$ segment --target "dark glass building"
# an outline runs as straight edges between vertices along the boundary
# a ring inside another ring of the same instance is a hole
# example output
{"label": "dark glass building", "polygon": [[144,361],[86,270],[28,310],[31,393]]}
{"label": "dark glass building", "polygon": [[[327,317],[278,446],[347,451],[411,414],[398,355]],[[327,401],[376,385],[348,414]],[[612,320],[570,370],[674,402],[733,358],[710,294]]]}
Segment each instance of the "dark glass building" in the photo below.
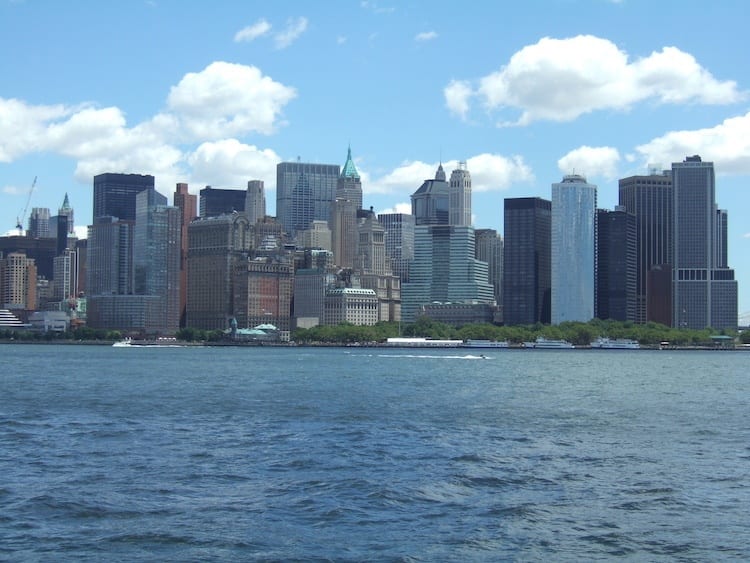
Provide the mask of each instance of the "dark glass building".
{"label": "dark glass building", "polygon": [[142,191],[149,188],[154,189],[154,177],[150,175],[104,173],[94,177],[93,219],[106,216],[115,217],[123,221],[135,221],[136,213],[136,203],[135,196]]}
{"label": "dark glass building", "polygon": [[636,227],[635,216],[618,206],[614,211],[597,210],[597,257],[596,280],[596,317],[604,320],[609,319],[621,321],[634,321],[635,313],[636,279]]}
{"label": "dark glass building", "polygon": [[540,323],[549,324],[551,319],[551,201],[540,198],[529,197],[525,198],[505,198],[504,203],[503,297],[503,317],[505,325],[522,325]]}
{"label": "dark glass building", "polygon": [[423,183],[411,196],[412,210],[412,214],[415,218],[415,225],[449,225],[449,215],[450,185],[446,180],[446,176],[441,163],[437,170],[435,178],[426,180]]}
{"label": "dark glass building", "polygon": [[[635,216],[636,230],[636,271],[635,322],[641,324],[648,321],[661,322],[665,320],[661,313],[656,313],[658,318],[651,316],[648,311],[662,311],[666,301],[671,305],[671,294],[665,294],[663,285],[659,285],[661,291],[652,295],[648,289],[649,272],[656,268],[659,273],[670,270],[673,262],[672,253],[673,220],[672,211],[673,187],[671,171],[655,172],[649,175],[627,177],[619,180],[619,205]],[[671,321],[664,323],[670,325]]]}
{"label": "dark glass building", "polygon": [[298,162],[282,162],[277,165],[276,203],[277,218],[290,238],[294,238],[297,232],[311,228],[313,220],[324,221],[330,221],[338,183],[340,169],[339,165],[306,163]]}
{"label": "dark glass building", "polygon": [[247,191],[238,189],[218,189],[209,186],[199,191],[199,214],[202,218],[218,216],[224,214],[230,214],[234,212],[244,212],[245,210]]}

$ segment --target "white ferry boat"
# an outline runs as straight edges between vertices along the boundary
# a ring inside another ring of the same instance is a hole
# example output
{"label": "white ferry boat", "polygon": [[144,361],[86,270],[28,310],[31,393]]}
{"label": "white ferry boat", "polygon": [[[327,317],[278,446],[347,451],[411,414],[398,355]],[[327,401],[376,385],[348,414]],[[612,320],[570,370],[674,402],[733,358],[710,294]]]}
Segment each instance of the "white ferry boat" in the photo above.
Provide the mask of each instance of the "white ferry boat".
{"label": "white ferry boat", "polygon": [[640,349],[640,345],[638,341],[629,339],[612,339],[599,337],[593,342],[591,342],[591,348],[596,349]]}
{"label": "white ferry boat", "polygon": [[467,339],[462,345],[462,347],[467,348],[489,348],[493,349],[502,348],[508,348],[510,344],[506,341],[496,341],[477,339]]}
{"label": "white ferry boat", "polygon": [[431,339],[419,337],[413,337],[409,338],[405,337],[392,337],[386,339],[386,345],[394,347],[421,348],[457,348],[463,345],[463,340],[435,339]]}
{"label": "white ferry boat", "polygon": [[573,349],[574,345],[565,340],[561,340],[547,339],[543,337],[539,337],[533,342],[524,342],[524,348],[545,349]]}

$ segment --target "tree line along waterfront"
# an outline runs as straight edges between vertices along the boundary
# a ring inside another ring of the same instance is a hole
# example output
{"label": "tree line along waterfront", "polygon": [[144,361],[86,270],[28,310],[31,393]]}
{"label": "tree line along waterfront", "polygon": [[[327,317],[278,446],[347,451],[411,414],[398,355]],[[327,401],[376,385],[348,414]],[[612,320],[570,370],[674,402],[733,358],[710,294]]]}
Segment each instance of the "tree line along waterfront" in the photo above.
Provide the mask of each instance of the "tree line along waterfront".
{"label": "tree line along waterfront", "polygon": [[[380,344],[393,337],[422,337],[434,339],[442,339],[507,341],[512,345],[534,340],[538,337],[557,340],[565,340],[577,346],[587,346],[598,337],[635,340],[644,346],[657,346],[665,342],[675,346],[712,346],[712,336],[727,336],[742,344],[750,344],[750,331],[739,332],[730,330],[715,331],[709,328],[701,330],[672,328],[656,323],[637,324],[629,322],[595,319],[588,322],[566,322],[556,325],[498,326],[486,323],[468,324],[458,328],[421,316],[415,323],[381,322],[374,325],[356,325],[345,323],[333,326],[322,325],[307,329],[297,329],[292,334],[292,343],[299,345],[325,345]],[[45,342],[97,342],[106,343],[120,340],[127,335],[119,331],[80,327],[66,332],[43,332],[12,329],[0,330],[0,341]],[[176,341],[192,343],[216,343],[228,340],[227,332],[220,330],[201,330],[187,327],[179,330],[175,335]]]}

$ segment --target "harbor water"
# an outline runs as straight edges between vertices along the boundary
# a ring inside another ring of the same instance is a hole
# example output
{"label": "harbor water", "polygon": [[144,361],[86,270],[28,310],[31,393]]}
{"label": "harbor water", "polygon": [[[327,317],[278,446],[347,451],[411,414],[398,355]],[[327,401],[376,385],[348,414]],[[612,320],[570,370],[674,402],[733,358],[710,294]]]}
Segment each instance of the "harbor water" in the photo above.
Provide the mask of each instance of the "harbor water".
{"label": "harbor water", "polygon": [[503,350],[409,350],[374,348],[128,347],[6,344],[0,347],[0,561],[202,561],[217,560],[448,561],[633,560],[666,561],[749,560],[750,546],[750,353],[709,351]]}

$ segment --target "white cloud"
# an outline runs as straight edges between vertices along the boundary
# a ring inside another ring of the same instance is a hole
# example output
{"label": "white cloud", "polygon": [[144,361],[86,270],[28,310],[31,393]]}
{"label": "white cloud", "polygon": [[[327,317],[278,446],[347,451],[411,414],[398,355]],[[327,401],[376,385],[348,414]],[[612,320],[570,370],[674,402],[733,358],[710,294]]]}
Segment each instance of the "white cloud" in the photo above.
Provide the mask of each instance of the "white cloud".
{"label": "white cloud", "polygon": [[715,127],[693,130],[672,131],[645,144],[636,147],[636,151],[642,156],[647,163],[653,162],[670,163],[683,161],[686,156],[697,154],[704,160],[714,162],[718,174],[750,174],[750,111],[744,115],[727,119]]}
{"label": "white cloud", "polygon": [[414,39],[418,42],[424,42],[436,39],[438,36],[437,32],[433,31],[426,32],[421,32],[416,35]]}
{"label": "white cloud", "polygon": [[75,108],[68,108],[62,105],[42,106],[31,106],[21,100],[0,98],[0,162],[11,162],[31,152],[45,149],[41,146],[47,123],[62,119],[74,112]]}
{"label": "white cloud", "polygon": [[577,173],[590,177],[598,176],[603,177],[609,181],[618,177],[618,164],[620,160],[620,156],[618,150],[612,147],[592,147],[584,145],[567,153],[567,154],[558,160],[558,167],[563,174]]}
{"label": "white cloud", "polygon": [[401,202],[396,204],[392,207],[377,212],[378,215],[385,214],[391,214],[395,213],[402,214],[411,214],[412,210],[410,202]]}
{"label": "white cloud", "polygon": [[249,42],[254,40],[269,33],[272,27],[270,23],[264,19],[260,19],[253,24],[242,29],[235,34],[234,39],[235,42]]}
{"label": "white cloud", "polygon": [[83,239],[87,239],[88,229],[89,228],[85,225],[74,225],[74,234],[79,240]]}
{"label": "white cloud", "polygon": [[[520,156],[507,157],[488,153],[484,153],[469,158],[466,162],[472,179],[472,190],[476,192],[499,191],[509,188],[514,183],[525,183],[533,181],[534,175],[531,169]],[[362,177],[363,190],[369,194],[401,193],[410,195],[419,188],[425,180],[434,178],[440,163],[427,163],[419,161],[407,161],[392,171],[380,177],[371,180],[368,174],[360,170]],[[442,162],[448,180],[451,173],[458,165],[457,160]]]}
{"label": "white cloud", "polygon": [[[246,187],[248,181],[252,179],[275,180],[276,166],[282,160],[275,152],[269,149],[264,150],[252,145],[244,144],[235,139],[227,139],[219,141],[203,143],[187,157],[187,161],[191,168],[192,181],[196,182],[201,185],[209,184],[219,186]],[[272,187],[265,183],[266,190]]]}
{"label": "white cloud", "polygon": [[16,186],[12,186],[8,185],[3,187],[2,192],[5,194],[12,195],[14,196],[23,194],[28,193],[28,188],[20,188]]}
{"label": "white cloud", "polygon": [[470,109],[469,103],[470,99],[474,94],[469,83],[465,81],[460,81],[452,80],[444,89],[444,96],[446,101],[446,105],[451,112],[465,119]]}
{"label": "white cloud", "polygon": [[286,28],[282,31],[275,34],[274,39],[275,45],[277,49],[283,49],[289,46],[306,31],[308,24],[307,18],[303,17],[299,17],[288,20]]}
{"label": "white cloud", "polygon": [[[718,81],[689,54],[674,47],[668,47],[631,62],[627,54],[608,40],[588,35],[581,35],[565,39],[545,38],[516,52],[500,70],[480,78],[477,86],[469,91],[480,99],[489,111],[511,108],[521,112],[516,120],[503,120],[502,124],[526,125],[537,120],[570,121],[586,113],[604,109],[626,110],[636,103],[649,99],[664,103],[730,104],[744,99],[745,93],[738,91],[735,81]],[[449,101],[448,95],[457,93],[450,87],[455,81],[445,89],[448,108],[458,107],[458,115],[466,116],[460,103]],[[469,96],[465,90],[459,90],[459,101],[468,102]]]}
{"label": "white cloud", "polygon": [[188,73],[172,88],[168,97],[168,106],[171,113],[177,118],[182,130],[193,139],[214,139],[253,132],[268,134],[273,132],[283,106],[296,96],[295,90],[280,83],[263,74],[257,67],[224,62],[214,62],[198,73]]}

